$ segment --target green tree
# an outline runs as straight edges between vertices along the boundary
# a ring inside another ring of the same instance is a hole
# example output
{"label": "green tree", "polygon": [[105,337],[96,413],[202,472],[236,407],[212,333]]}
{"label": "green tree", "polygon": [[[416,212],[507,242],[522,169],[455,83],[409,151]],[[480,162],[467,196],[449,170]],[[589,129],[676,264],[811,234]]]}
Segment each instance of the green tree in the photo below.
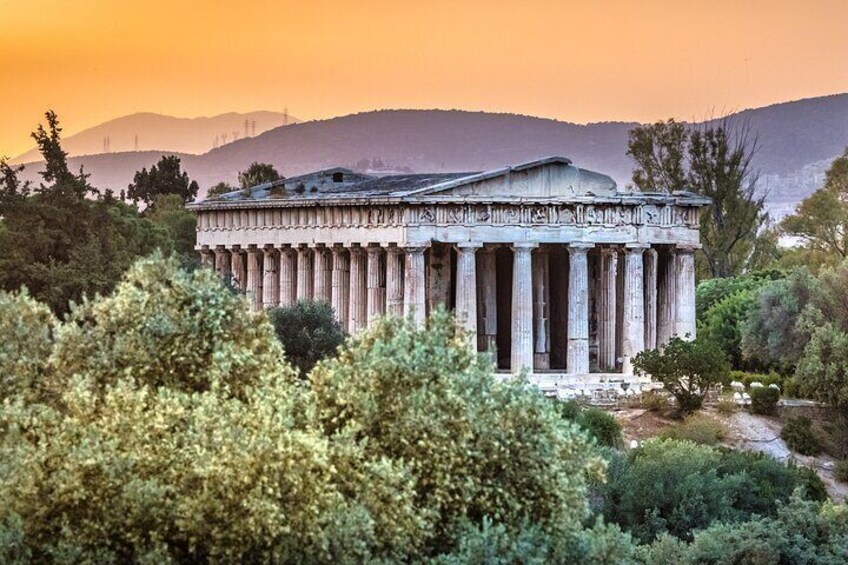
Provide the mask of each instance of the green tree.
{"label": "green tree", "polygon": [[150,208],[145,212],[145,218],[167,233],[172,243],[173,252],[177,254],[184,265],[194,265],[197,261],[197,253],[195,249],[197,238],[197,217],[194,212],[187,210],[181,197],[174,194],[158,195],[153,201]]}
{"label": "green tree", "polygon": [[217,197],[221,195],[235,190],[232,186],[225,182],[222,181],[209,188],[207,192],[207,198]]}
{"label": "green tree", "polygon": [[36,393],[36,389],[41,386],[46,372],[47,362],[53,346],[53,334],[58,322],[50,310],[30,297],[25,291],[19,294],[0,292],[0,334],[3,338],[0,342],[0,401],[18,396],[28,398]]}
{"label": "green tree", "polygon": [[161,195],[176,195],[184,202],[192,200],[196,197],[199,189],[198,184],[194,181],[190,180],[187,173],[181,170],[180,158],[174,154],[167,156],[162,156],[158,163],[151,166],[149,171],[145,168],[136,172],[132,183],[128,185],[127,195],[129,199],[136,203],[142,202],[149,206]]}
{"label": "green tree", "polygon": [[299,301],[293,306],[268,309],[267,315],[285,351],[287,359],[298,369],[302,377],[306,376],[319,361],[334,354],[344,341],[345,333],[335,316],[332,307],[325,301]]}
{"label": "green tree", "polygon": [[282,178],[276,169],[270,164],[265,163],[253,162],[246,171],[240,172],[238,176],[240,188],[245,190],[257,185],[278,180]]}
{"label": "green tree", "polygon": [[837,260],[842,260],[848,257],[848,147],[844,153],[835,159],[826,173],[824,186],[806,198],[798,205],[795,214],[786,217],[780,224],[784,232],[802,239],[806,248]]}
{"label": "green tree", "polygon": [[737,125],[724,118],[697,128],[688,128],[672,120],[635,128],[630,134],[628,153],[635,162],[633,177],[634,183],[640,190],[673,192],[679,190],[687,190],[711,198],[712,204],[701,216],[701,230],[702,252],[712,277],[725,277],[742,272],[757,249],[761,228],[767,224],[768,218],[764,210],[764,195],[756,190],[757,175],[750,164],[756,149],[756,139],[752,138],[746,125]]}
{"label": "green tree", "polygon": [[722,382],[729,371],[729,365],[722,351],[712,342],[700,338],[693,341],[687,341],[675,336],[662,348],[640,352],[633,361],[635,373],[642,375],[647,375],[660,382],[676,398],[678,414],[682,416],[701,408],[705,396],[710,387]]}

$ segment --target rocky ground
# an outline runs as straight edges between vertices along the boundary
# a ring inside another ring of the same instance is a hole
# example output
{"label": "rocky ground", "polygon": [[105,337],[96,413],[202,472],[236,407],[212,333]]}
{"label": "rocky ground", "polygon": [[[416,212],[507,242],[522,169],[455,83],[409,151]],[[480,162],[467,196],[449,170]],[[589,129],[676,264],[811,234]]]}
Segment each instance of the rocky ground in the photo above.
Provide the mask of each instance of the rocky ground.
{"label": "rocky ground", "polygon": [[[708,407],[704,412],[724,423],[728,430],[721,444],[734,448],[762,452],[782,461],[794,460],[798,464],[811,468],[818,474],[825,484],[832,499],[836,501],[843,501],[848,495],[848,484],[838,482],[834,479],[833,472],[835,461],[831,456],[824,454],[815,457],[805,456],[792,452],[780,436],[782,425],[780,418],[756,415],[744,409],[740,409],[730,414],[722,414]],[[675,420],[661,416],[654,412],[639,408],[618,410],[614,414],[621,423],[626,444],[633,440],[642,440],[657,436],[665,428],[676,425]]]}

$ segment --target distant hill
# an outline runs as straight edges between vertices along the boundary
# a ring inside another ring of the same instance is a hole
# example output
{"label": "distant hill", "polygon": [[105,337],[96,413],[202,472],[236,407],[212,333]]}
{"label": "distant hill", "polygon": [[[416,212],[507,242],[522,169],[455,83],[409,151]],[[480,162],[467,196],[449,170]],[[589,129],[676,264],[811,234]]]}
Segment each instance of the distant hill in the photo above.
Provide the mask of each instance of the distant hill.
{"label": "distant hill", "polygon": [[[526,116],[450,110],[382,110],[276,128],[251,138],[239,140],[200,155],[182,157],[185,168],[204,190],[222,179],[235,184],[237,173],[255,160],[274,164],[286,177],[336,165],[355,167],[358,162],[375,158],[395,169],[408,168],[416,172],[438,172],[484,170],[555,154],[568,156],[579,166],[611,175],[621,186],[629,182],[632,164],[625,154],[628,132],[636,123],[612,122],[583,125]],[[745,120],[759,136],[759,148],[755,163],[772,189],[771,200],[787,211],[814,188],[823,167],[848,145],[848,93],[786,103],[740,112],[733,116]],[[80,157],[73,162],[84,163],[95,185],[124,189],[141,162],[154,163],[159,154],[149,152]]]}
{"label": "distant hill", "polygon": [[[63,139],[63,146],[70,156],[92,155],[106,153],[104,142],[108,140],[108,153],[120,153],[140,151],[161,151],[196,154],[202,154],[212,149],[217,137],[217,143],[221,146],[236,139],[257,135],[276,127],[299,122],[297,118],[278,112],[258,111],[247,113],[227,113],[211,117],[181,118],[152,113],[138,113],[114,119],[87,129]],[[11,160],[14,164],[39,160],[40,156],[35,148]]]}

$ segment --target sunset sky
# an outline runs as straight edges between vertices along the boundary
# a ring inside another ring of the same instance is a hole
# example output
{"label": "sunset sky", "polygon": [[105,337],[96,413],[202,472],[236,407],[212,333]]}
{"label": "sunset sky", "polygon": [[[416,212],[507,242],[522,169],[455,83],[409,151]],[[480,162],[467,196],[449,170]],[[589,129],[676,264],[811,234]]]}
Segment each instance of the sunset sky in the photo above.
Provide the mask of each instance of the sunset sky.
{"label": "sunset sky", "polygon": [[0,0],[0,60],[4,78],[0,92],[0,155],[15,156],[32,146],[28,135],[48,107],[57,110],[68,134],[130,112],[151,111],[180,116],[212,115],[229,111],[284,110],[304,120],[381,108],[454,108],[522,113],[579,122],[614,120],[648,121],[671,116],[687,119],[783,101],[848,91],[848,0],[648,0],[524,1],[470,0],[465,2],[384,0],[218,1],[149,0]]}

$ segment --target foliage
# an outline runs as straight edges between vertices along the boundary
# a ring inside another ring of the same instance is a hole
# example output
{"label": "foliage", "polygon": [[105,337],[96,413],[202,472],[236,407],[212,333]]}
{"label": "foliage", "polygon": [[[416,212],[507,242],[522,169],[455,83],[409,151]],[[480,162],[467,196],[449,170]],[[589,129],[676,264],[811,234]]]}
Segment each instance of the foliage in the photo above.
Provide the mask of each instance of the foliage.
{"label": "foliage", "polygon": [[438,310],[420,327],[410,319],[384,318],[371,330],[350,338],[337,357],[321,361],[310,374],[320,420],[326,434],[350,445],[361,446],[368,460],[376,462],[387,458],[405,463],[413,479],[418,516],[426,526],[419,541],[425,554],[433,555],[455,546],[455,526],[465,518],[478,525],[490,515],[511,532],[530,522],[550,534],[574,531],[586,512],[585,497],[587,479],[601,464],[591,454],[583,434],[559,417],[553,404],[522,380],[497,381],[487,360],[469,350],[468,337],[444,311]]}
{"label": "foliage", "polygon": [[726,398],[721,398],[716,405],[716,408],[719,413],[723,415],[728,415],[732,414],[736,411],[738,407],[737,403],[733,400]]}
{"label": "foliage", "polygon": [[128,185],[127,196],[130,200],[136,203],[142,202],[147,205],[153,204],[159,196],[172,195],[179,197],[183,203],[194,199],[197,195],[199,188],[197,182],[190,180],[187,173],[181,170],[180,158],[174,154],[168,156],[162,156],[157,164],[152,165],[149,171],[145,168],[135,173],[133,182]]}
{"label": "foliage", "polygon": [[0,379],[0,401],[19,395],[29,397],[42,382],[53,342],[53,332],[58,322],[50,310],[30,297],[26,291],[17,294],[0,292]]}
{"label": "foliage", "polygon": [[733,524],[717,523],[706,529],[694,534],[694,541],[688,544],[665,534],[649,546],[643,546],[638,553],[642,562],[651,565],[678,563],[682,565],[710,563],[720,564],[741,563],[761,564],[772,563],[817,563],[836,564],[845,562],[845,548],[848,543],[848,514],[844,505],[836,505],[830,502],[820,503],[807,500],[795,493],[788,502],[780,506],[775,518],[758,518],[745,522]]}
{"label": "foliage", "polygon": [[742,328],[751,312],[755,309],[757,305],[754,291],[746,290],[735,293],[716,304],[707,312],[704,323],[698,331],[703,338],[711,341],[718,346],[728,359],[732,367],[741,367],[745,365],[741,350]]}
{"label": "foliage", "polygon": [[727,433],[727,428],[722,422],[711,416],[703,414],[694,414],[685,418],[682,423],[666,428],[661,432],[660,437],[670,439],[691,441],[697,444],[713,446],[717,444],[724,439]]}
{"label": "foliage", "polygon": [[637,374],[650,376],[661,383],[676,399],[679,413],[685,415],[702,407],[704,396],[710,388],[724,380],[729,370],[728,363],[722,352],[712,343],[699,339],[687,341],[674,337],[661,349],[649,350],[638,354],[634,360],[634,369]]}
{"label": "foliage", "polygon": [[599,408],[591,407],[582,412],[577,422],[580,427],[587,431],[589,437],[594,439],[599,445],[611,447],[621,447],[622,444],[621,425],[613,415]]}
{"label": "foliage", "polygon": [[783,278],[781,273],[774,271],[761,271],[749,275],[720,278],[713,278],[701,281],[697,286],[695,295],[696,305],[696,317],[699,322],[705,321],[707,313],[720,302],[738,293],[758,289],[771,280],[778,280]]}
{"label": "foliage", "polygon": [[822,484],[815,475],[793,466],[788,466],[761,454],[723,450],[690,442],[667,440],[647,440],[643,446],[632,450],[626,455],[613,453],[609,466],[609,482],[597,488],[602,502],[602,512],[606,520],[617,524],[643,543],[651,543],[659,534],[667,533],[683,540],[691,540],[693,532],[719,521],[731,523],[747,520],[755,516],[775,516],[779,502],[787,501],[795,489],[800,487],[812,499],[823,499],[826,495]]}
{"label": "foliage", "polygon": [[743,371],[734,371],[729,372],[729,382],[735,381],[740,382],[746,387],[750,387],[753,382],[758,382],[767,387],[773,383],[782,389],[786,379],[776,372],[764,373],[755,373]]}
{"label": "foliage", "polygon": [[803,200],[797,207],[795,214],[786,217],[780,224],[784,232],[802,239],[807,249],[841,260],[848,258],[848,147],[843,154],[835,159],[826,173],[824,186]]}
{"label": "foliage", "polygon": [[777,413],[777,405],[780,398],[780,390],[773,388],[765,386],[761,387],[755,387],[751,388],[749,393],[751,398],[751,409],[753,413],[764,415],[773,415]]}
{"label": "foliage", "polygon": [[641,400],[642,407],[649,411],[660,412],[664,412],[669,409],[670,404],[668,398],[664,395],[656,391],[648,391],[650,392],[642,393]]}
{"label": "foliage", "polygon": [[273,165],[265,163],[253,162],[246,170],[239,173],[238,177],[240,189],[245,190],[257,185],[279,180],[282,178]]}
{"label": "foliage", "polygon": [[222,181],[209,188],[207,192],[207,198],[213,198],[231,192],[236,189],[224,181]]}
{"label": "foliage", "polygon": [[160,195],[155,198],[150,208],[146,211],[145,216],[155,225],[163,229],[168,235],[172,243],[171,247],[173,251],[180,259],[183,266],[195,263],[197,255],[195,248],[197,237],[197,218],[195,213],[186,209],[182,200],[178,195]]}
{"label": "foliage", "polygon": [[792,415],[787,418],[784,424],[781,434],[781,438],[785,440],[788,447],[799,454],[814,456],[819,454],[822,449],[822,443],[818,433],[814,428],[810,419],[801,415]]}
{"label": "foliage", "polygon": [[751,161],[756,150],[756,139],[752,139],[747,125],[734,123],[725,118],[709,122],[698,128],[689,128],[673,120],[637,127],[631,131],[627,153],[636,162],[633,177],[634,184],[642,191],[670,191],[687,190],[711,198],[712,204],[701,217],[701,237],[703,253],[713,277],[725,277],[741,273],[757,247],[757,241],[761,228],[767,225],[768,217],[764,210],[764,196],[756,192],[757,174],[752,170]]}
{"label": "foliage", "polygon": [[844,483],[848,483],[848,460],[844,459],[837,462],[834,468],[834,478],[838,481]]}
{"label": "foliage", "polygon": [[325,301],[300,301],[293,306],[268,309],[267,315],[285,351],[287,359],[299,370],[301,377],[305,377],[319,361],[334,354],[345,338],[345,332],[335,317],[332,307]]}

